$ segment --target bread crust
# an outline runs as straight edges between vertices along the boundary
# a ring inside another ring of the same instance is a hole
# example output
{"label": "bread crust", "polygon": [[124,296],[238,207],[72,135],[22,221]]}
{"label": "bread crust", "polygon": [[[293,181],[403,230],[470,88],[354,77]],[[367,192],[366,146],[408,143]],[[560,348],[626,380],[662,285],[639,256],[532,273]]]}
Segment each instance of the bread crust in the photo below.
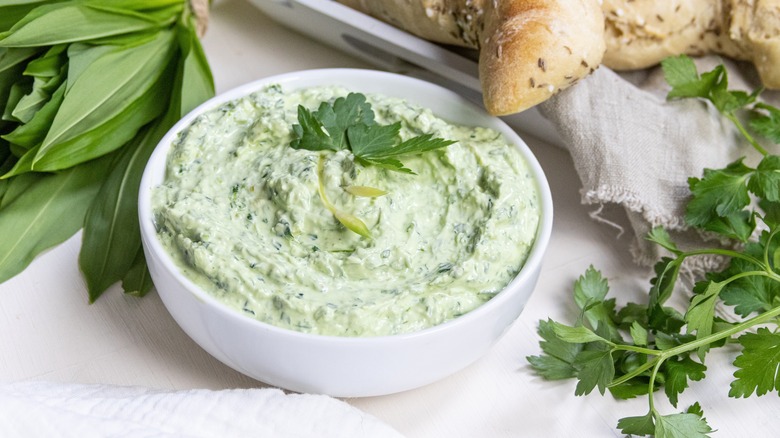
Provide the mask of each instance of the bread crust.
{"label": "bread crust", "polygon": [[603,34],[603,16],[597,3],[585,0],[517,0],[489,2],[486,6],[484,37],[480,53],[479,67],[485,105],[491,114],[502,115],[520,112],[542,102],[558,92],[573,85],[579,80],[591,73],[600,65],[605,49]]}
{"label": "bread crust", "polygon": [[780,88],[780,0],[603,0],[603,9],[605,17],[607,51],[603,61],[604,65],[616,70],[633,70],[652,66],[669,56],[684,54],[695,56],[713,53],[724,55],[737,60],[751,61],[755,66],[765,86],[769,88]]}
{"label": "bread crust", "polygon": [[485,107],[492,115],[505,115],[520,112],[537,104],[589,74],[600,64],[605,49],[603,16],[597,0],[346,0],[338,1],[431,41],[462,46],[479,50],[479,69]]}

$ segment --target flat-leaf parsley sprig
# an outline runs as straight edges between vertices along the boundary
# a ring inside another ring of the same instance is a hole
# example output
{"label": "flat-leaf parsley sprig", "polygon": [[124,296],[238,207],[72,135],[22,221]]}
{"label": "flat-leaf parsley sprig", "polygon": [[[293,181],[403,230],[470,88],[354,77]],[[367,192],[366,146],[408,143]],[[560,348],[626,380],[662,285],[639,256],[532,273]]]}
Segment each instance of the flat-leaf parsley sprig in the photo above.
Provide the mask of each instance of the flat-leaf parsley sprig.
{"label": "flat-leaf parsley sprig", "polygon": [[[293,125],[293,138],[289,146],[295,149],[304,149],[314,151],[334,151],[348,150],[353,154],[355,161],[365,166],[372,165],[403,173],[414,174],[412,170],[404,166],[398,157],[406,155],[418,154],[452,145],[455,141],[435,138],[430,134],[424,134],[402,141],[400,133],[402,123],[398,122],[388,125],[377,124],[371,105],[362,93],[350,93],[345,97],[339,97],[332,102],[321,102],[317,110],[312,112],[302,105],[298,105],[298,124]],[[318,166],[319,194],[323,203],[339,222],[352,231],[365,237],[371,236],[367,226],[356,216],[338,209],[327,198],[322,180],[323,157],[321,154]],[[371,187],[354,186],[344,189],[355,196],[374,197],[386,194],[383,190]]]}
{"label": "flat-leaf parsley sprig", "polygon": [[[780,391],[780,184],[780,156],[770,153],[754,139],[738,116],[738,111],[748,111],[750,129],[776,143],[780,143],[780,109],[757,101],[760,90],[750,93],[728,90],[727,70],[721,65],[710,71],[699,75],[692,60],[686,56],[667,58],[662,64],[666,80],[672,87],[668,98],[700,98],[711,102],[723,115],[734,123],[747,140],[762,156],[756,167],[749,167],[742,158],[721,169],[705,169],[701,178],[689,178],[691,199],[687,206],[685,220],[689,225],[742,243],[742,249],[711,248],[686,251],[678,247],[664,228],[654,228],[647,238],[669,251],[671,255],[658,260],[646,303],[630,303],[618,309],[613,298],[607,298],[608,284],[600,272],[591,267],[574,283],[574,299],[581,313],[573,326],[549,320],[539,322],[542,355],[527,357],[534,371],[548,380],[577,378],[576,395],[590,394],[596,387],[603,395],[607,389],[615,398],[624,399],[647,395],[649,408],[647,414],[619,419],[617,427],[625,434],[678,438],[705,437],[712,431],[698,403],[679,413],[663,414],[656,408],[654,395],[661,388],[674,407],[678,406],[678,397],[688,386],[689,382],[705,379],[705,359],[710,349],[736,343],[742,348],[733,365],[737,367],[727,395],[737,398]],[[694,284],[688,306],[681,311],[666,303],[679,288],[678,281],[684,259],[707,255],[725,256],[730,263],[723,270],[710,272]],[[733,315],[727,318],[716,315],[715,308],[718,303],[731,307]],[[758,238],[751,238],[758,228]]]}

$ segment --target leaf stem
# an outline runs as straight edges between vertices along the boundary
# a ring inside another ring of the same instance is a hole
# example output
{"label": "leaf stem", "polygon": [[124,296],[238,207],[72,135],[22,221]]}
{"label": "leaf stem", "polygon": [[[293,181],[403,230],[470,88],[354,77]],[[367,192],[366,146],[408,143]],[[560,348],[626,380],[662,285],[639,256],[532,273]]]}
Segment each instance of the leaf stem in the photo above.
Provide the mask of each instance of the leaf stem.
{"label": "leaf stem", "polygon": [[760,266],[765,267],[764,263],[760,260],[752,256],[732,250],[717,248],[710,248],[706,249],[694,250],[683,253],[677,257],[685,257],[701,255],[721,255],[732,258],[739,258]]}
{"label": "leaf stem", "polygon": [[[611,387],[619,385],[631,379],[640,375],[649,369],[655,367],[651,375],[651,383],[654,383],[654,378],[661,363],[667,359],[729,337],[735,334],[746,330],[753,326],[767,322],[780,315],[780,305],[774,308],[757,316],[724,330],[666,350],[657,350],[641,349],[644,350],[649,350],[648,354],[657,355],[654,359],[644,364],[633,371],[613,381],[607,386]],[[614,348],[617,349],[629,350],[627,346],[619,345]],[[759,273],[766,275],[763,271]]]}
{"label": "leaf stem", "polygon": [[761,146],[750,134],[736,116],[733,112],[727,112],[723,114],[737,127],[740,132],[756,150],[764,156],[768,156],[768,151]]}

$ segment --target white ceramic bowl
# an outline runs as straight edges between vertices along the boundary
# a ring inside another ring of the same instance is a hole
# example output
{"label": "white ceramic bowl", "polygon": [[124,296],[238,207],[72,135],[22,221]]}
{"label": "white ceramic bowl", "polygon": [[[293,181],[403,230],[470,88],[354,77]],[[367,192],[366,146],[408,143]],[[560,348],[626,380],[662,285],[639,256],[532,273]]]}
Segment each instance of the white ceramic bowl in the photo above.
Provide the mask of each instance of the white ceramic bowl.
{"label": "white ceramic bowl", "polygon": [[[540,165],[525,143],[503,122],[449,90],[417,79],[379,71],[346,69],[327,69],[296,72],[258,80],[215,97],[194,110],[173,127],[161,141],[148,162],[140,187],[139,210],[143,248],[155,286],[169,312],[185,332],[211,355],[238,371],[266,383],[297,392],[320,393],[341,397],[375,396],[403,391],[428,384],[459,371],[479,358],[501,337],[520,314],[535,287],[552,228],[552,203],[549,187]],[[433,110],[435,114],[451,122],[490,127],[500,132],[521,151],[536,179],[541,200],[541,219],[533,247],[522,270],[505,289],[480,307],[456,319],[428,329],[408,334],[366,338],[338,337],[306,334],[273,326],[250,318],[222,304],[182,275],[157,238],[151,207],[151,190],[163,182],[167,155],[173,139],[200,114],[274,83],[282,84],[286,90],[321,85],[341,85],[353,91],[378,93],[403,98]]]}

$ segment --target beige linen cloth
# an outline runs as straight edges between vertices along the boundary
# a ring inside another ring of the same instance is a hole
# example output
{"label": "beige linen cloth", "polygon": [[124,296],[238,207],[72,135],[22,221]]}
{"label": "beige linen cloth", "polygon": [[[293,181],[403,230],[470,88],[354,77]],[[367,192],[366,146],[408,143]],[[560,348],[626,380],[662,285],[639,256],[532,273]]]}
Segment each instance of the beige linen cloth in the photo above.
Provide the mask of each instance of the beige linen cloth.
{"label": "beige linen cloth", "polygon": [[[659,247],[644,238],[654,226],[665,226],[682,248],[711,245],[706,236],[689,229],[684,222],[685,206],[689,196],[688,177],[701,177],[704,168],[720,168],[742,156],[747,156],[746,163],[755,165],[758,154],[741,137],[730,121],[723,118],[711,104],[697,99],[667,101],[666,96],[670,88],[665,81],[660,67],[636,72],[619,74],[603,66],[589,77],[539,106],[540,112],[558,127],[566,147],[570,152],[582,183],[581,195],[583,203],[593,205],[593,218],[617,228],[616,234],[626,231],[632,234],[631,252],[638,264],[652,265],[660,254]],[[696,60],[699,72],[709,71],[719,63],[726,64],[729,74],[729,88],[750,91],[760,86],[752,67],[711,56]],[[779,104],[778,94],[765,92],[761,96],[775,105]],[[622,214],[627,215],[630,230],[623,230],[618,218]],[[699,260],[690,266],[706,268],[716,260]],[[769,146],[769,150],[777,153],[777,146]],[[550,174],[556,169],[545,169]]]}

